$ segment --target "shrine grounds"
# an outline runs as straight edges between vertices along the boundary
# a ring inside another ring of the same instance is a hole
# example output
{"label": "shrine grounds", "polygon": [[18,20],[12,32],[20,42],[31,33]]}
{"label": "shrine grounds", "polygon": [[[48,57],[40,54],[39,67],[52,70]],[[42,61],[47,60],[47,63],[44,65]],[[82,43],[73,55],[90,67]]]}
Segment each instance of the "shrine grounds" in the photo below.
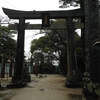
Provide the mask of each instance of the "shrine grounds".
{"label": "shrine grounds", "polygon": [[9,89],[6,88],[7,84],[9,84],[11,82],[11,78],[4,78],[1,80],[1,84],[2,88],[0,90],[0,100],[82,100],[82,88],[67,88],[65,85],[66,77],[62,75],[56,74],[50,74],[42,75],[38,75],[38,77],[37,77],[33,74],[31,74],[31,82],[27,83],[27,86],[23,88],[19,88]]}

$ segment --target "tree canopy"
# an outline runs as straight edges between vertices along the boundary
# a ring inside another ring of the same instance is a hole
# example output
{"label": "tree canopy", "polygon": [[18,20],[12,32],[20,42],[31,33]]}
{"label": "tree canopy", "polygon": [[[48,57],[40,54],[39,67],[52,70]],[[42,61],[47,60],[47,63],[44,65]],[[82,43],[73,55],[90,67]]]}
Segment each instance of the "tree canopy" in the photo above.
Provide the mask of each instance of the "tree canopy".
{"label": "tree canopy", "polygon": [[6,57],[7,58],[11,57],[9,56],[14,56],[15,55],[16,45],[16,41],[12,38],[14,33],[17,33],[15,31],[11,31],[7,28],[9,27],[4,26],[0,26],[0,57],[2,55]]}
{"label": "tree canopy", "polygon": [[82,9],[84,5],[84,1],[82,0],[59,0],[59,3],[62,4],[58,7],[62,8],[66,8],[70,6],[74,6],[75,7],[80,5]]}
{"label": "tree canopy", "polygon": [[[35,54],[41,54],[39,53],[38,52],[38,51],[42,52],[40,53],[44,55],[44,59],[47,59],[48,56],[50,56],[53,62],[54,59],[58,61],[59,63],[59,68],[64,75],[68,74],[67,73],[67,45],[66,34],[67,30],[63,30],[59,29],[61,30],[54,30],[48,31],[50,30],[46,31],[46,32],[45,36],[41,37],[38,39],[34,39],[31,43],[30,51],[31,51],[33,59],[35,55]],[[77,34],[75,32],[74,39],[75,43],[76,57],[80,58],[78,59],[82,58],[82,50],[81,37]],[[63,23],[66,21],[64,20],[60,20],[62,19],[54,21],[54,23]],[[45,30],[44,31],[45,33]],[[37,53],[36,52],[37,50]]]}

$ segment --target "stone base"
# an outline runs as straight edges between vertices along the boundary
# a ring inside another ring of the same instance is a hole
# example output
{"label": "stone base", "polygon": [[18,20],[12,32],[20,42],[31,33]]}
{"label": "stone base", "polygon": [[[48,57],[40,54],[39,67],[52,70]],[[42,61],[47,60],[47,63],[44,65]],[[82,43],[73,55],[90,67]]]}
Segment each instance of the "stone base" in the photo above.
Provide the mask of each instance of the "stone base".
{"label": "stone base", "polygon": [[23,76],[23,82],[31,82],[31,76],[30,75],[27,75]]}
{"label": "stone base", "polygon": [[[29,75],[23,75],[23,79],[22,82],[31,82],[31,76]],[[11,81],[12,83],[16,83],[16,81],[15,76],[12,76],[12,80]]]}
{"label": "stone base", "polygon": [[12,83],[8,85],[7,84],[7,88],[23,88],[27,86],[27,83],[21,82],[23,83]]}
{"label": "stone base", "polygon": [[65,83],[66,87],[71,88],[81,88],[82,86],[82,84],[77,82],[67,82]]}

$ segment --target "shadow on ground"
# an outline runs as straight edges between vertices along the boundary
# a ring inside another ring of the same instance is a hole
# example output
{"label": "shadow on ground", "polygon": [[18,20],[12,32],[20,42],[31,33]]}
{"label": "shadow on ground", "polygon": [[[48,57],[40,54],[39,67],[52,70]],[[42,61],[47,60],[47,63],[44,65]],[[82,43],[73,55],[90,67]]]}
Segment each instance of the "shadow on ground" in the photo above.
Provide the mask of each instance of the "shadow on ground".
{"label": "shadow on ground", "polygon": [[71,100],[82,100],[82,95],[74,94],[68,94],[68,95],[70,99]]}

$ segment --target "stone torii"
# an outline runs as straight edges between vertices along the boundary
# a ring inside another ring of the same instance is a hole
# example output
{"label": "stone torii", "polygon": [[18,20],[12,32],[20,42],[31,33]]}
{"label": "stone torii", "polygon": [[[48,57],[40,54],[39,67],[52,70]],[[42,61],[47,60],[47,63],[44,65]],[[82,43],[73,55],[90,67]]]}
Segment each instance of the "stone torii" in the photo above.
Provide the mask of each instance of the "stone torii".
{"label": "stone torii", "polygon": [[[24,52],[24,39],[25,23],[25,19],[42,19],[43,15],[49,16],[50,19],[66,19],[67,21],[68,33],[71,33],[67,36],[70,37],[72,41],[66,40],[69,41],[68,44],[67,43],[68,49],[68,58],[67,56],[68,60],[68,81],[72,82],[72,78],[73,76],[72,71],[74,66],[75,60],[73,57],[74,57],[74,47],[72,46],[70,46],[70,44],[73,45],[73,36],[74,28],[72,20],[74,18],[80,18],[84,16],[84,12],[80,9],[73,10],[67,11],[69,10],[65,11],[66,10],[62,11],[23,11],[13,10],[5,8],[3,8],[4,13],[10,18],[13,19],[19,19],[18,30],[17,46],[16,56],[15,63],[14,78],[14,85],[19,85],[20,83],[23,87],[24,86],[23,79],[23,68]],[[47,24],[46,27],[49,27],[48,23],[45,22],[43,23],[44,25],[42,26],[45,26],[45,23]],[[46,21],[48,22],[48,20]]]}

